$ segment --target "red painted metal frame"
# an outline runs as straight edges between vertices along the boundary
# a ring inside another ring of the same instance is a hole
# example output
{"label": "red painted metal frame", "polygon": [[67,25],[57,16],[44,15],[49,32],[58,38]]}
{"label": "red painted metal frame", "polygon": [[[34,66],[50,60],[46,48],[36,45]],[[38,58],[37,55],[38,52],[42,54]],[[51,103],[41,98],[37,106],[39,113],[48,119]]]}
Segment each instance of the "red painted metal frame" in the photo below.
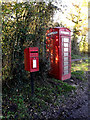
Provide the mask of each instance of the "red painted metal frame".
{"label": "red painted metal frame", "polygon": [[[24,53],[24,58],[25,70],[30,72],[34,72],[39,71],[39,61],[38,48],[36,47],[28,47],[30,48],[25,48]],[[33,60],[36,60],[36,68],[33,68]]]}
{"label": "red painted metal frame", "polygon": [[[57,28],[52,28],[47,31],[46,35],[47,37],[46,36],[47,41],[46,43],[47,57],[49,57],[48,54],[50,54],[50,60],[51,68],[49,72],[50,75],[57,79],[61,80],[65,80],[70,78],[71,76],[71,31],[67,28],[55,27]],[[63,38],[69,38],[69,44],[68,42],[69,48],[69,50],[68,55],[69,53],[68,60],[69,58],[68,66],[69,64],[68,69],[69,73],[65,75],[62,73],[66,71],[64,71],[64,67],[63,63],[64,61],[63,50],[62,52],[63,47],[62,44]],[[53,54],[52,56],[52,52],[53,50]]]}

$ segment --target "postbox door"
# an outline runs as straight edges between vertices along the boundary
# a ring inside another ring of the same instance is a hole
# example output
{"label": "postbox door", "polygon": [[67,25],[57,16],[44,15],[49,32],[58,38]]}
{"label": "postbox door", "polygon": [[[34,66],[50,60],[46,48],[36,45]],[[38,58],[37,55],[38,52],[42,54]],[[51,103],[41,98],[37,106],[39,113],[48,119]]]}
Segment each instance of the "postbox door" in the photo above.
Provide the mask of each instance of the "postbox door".
{"label": "postbox door", "polygon": [[39,70],[39,58],[37,57],[31,57],[30,60],[30,65],[31,67],[30,72],[40,71]]}
{"label": "postbox door", "polygon": [[[71,68],[71,50],[70,37],[64,37],[66,36],[62,37],[61,41],[62,49],[62,72],[63,76],[68,76],[66,75],[70,74]],[[63,77],[63,79],[64,79],[64,78]]]}

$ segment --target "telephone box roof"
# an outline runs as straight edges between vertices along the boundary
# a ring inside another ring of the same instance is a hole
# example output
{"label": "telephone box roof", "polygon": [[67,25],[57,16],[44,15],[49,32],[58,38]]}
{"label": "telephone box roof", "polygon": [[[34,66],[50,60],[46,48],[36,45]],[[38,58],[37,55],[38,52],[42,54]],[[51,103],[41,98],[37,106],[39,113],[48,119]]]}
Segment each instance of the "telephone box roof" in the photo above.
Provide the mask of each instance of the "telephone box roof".
{"label": "telephone box roof", "polygon": [[65,27],[55,27],[53,28],[62,29],[68,29],[70,32],[70,29]]}

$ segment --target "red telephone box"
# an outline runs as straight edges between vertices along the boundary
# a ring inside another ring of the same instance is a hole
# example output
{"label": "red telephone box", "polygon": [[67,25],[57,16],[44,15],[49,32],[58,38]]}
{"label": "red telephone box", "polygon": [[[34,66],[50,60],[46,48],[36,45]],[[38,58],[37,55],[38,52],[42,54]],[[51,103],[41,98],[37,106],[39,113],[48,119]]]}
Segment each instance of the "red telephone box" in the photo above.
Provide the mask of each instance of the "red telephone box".
{"label": "red telephone box", "polygon": [[46,50],[47,52],[46,53],[48,58],[50,55],[50,64],[51,68],[49,74],[50,72],[50,75],[57,79],[62,80],[69,79],[71,76],[71,31],[67,28],[60,27],[57,27],[53,28],[49,28],[51,29],[47,30],[46,35]]}
{"label": "red telephone box", "polygon": [[28,71],[32,72],[39,71],[39,62],[38,49],[37,47],[28,47],[30,48],[25,48],[24,53],[24,58],[25,70]]}

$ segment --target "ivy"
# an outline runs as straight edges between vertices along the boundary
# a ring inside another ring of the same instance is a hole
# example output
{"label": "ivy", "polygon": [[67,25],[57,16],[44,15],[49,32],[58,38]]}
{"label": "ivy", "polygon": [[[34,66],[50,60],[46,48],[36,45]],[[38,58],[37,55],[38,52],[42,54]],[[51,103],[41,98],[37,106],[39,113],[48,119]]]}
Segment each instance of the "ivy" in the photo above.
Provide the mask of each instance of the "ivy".
{"label": "ivy", "polygon": [[48,29],[48,23],[50,20],[52,14],[55,9],[55,7],[54,9],[51,3],[50,3],[46,5],[45,3],[37,3],[33,2],[29,3],[25,2],[26,3],[19,3],[13,2],[12,4],[8,2],[9,3],[2,3],[2,17],[3,15],[2,22],[2,35],[3,33],[2,42],[2,49],[3,55],[2,53],[3,63],[3,81],[7,81],[11,79],[15,81],[12,82],[21,81],[24,79],[28,79],[27,74],[28,74],[24,69],[24,49],[27,47],[39,47],[40,58],[42,58],[42,57],[44,53],[43,44],[45,40],[45,37],[46,29]]}

